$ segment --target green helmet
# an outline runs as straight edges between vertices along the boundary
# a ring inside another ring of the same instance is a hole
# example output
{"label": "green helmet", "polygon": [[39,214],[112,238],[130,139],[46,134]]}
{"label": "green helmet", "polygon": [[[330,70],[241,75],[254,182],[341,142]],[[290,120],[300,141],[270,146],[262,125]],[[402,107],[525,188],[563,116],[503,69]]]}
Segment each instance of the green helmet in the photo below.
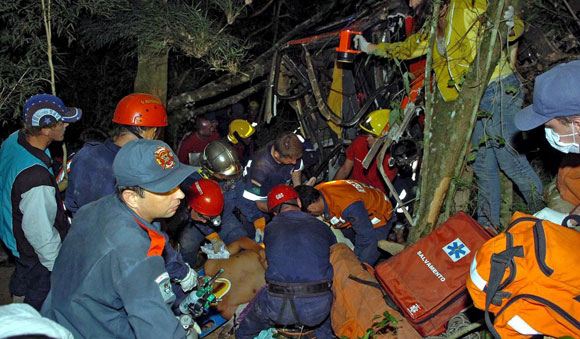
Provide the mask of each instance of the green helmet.
{"label": "green helmet", "polygon": [[241,172],[241,165],[235,150],[225,142],[221,140],[217,140],[209,143],[205,148],[201,156],[201,161],[202,167],[206,170],[213,176],[218,175],[223,177],[217,179],[226,179],[238,177]]}

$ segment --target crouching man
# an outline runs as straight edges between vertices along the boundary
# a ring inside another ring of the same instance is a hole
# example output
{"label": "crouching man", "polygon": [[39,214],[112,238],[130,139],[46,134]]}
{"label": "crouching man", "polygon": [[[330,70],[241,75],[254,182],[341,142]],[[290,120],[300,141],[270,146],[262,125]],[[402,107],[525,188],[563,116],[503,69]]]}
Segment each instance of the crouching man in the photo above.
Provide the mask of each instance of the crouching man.
{"label": "crouching man", "polygon": [[314,327],[317,338],[333,338],[329,315],[333,298],[331,287],[333,271],[330,261],[330,248],[336,241],[330,229],[322,222],[307,214],[300,211],[301,203],[295,190],[287,185],[276,185],[267,196],[268,209],[274,214],[274,218],[265,228],[264,242],[266,249],[266,257],[267,267],[265,275],[267,286],[260,290],[240,316],[240,325],[236,332],[236,338],[254,338],[263,330],[278,325],[293,325]]}
{"label": "crouching man", "polygon": [[315,216],[321,216],[335,228],[340,229],[345,236],[354,242],[356,255],[362,261],[374,266],[379,256],[377,245],[378,241],[386,238],[392,226],[392,205],[383,192],[377,189],[353,180],[338,180],[319,184],[315,188],[303,185],[296,188],[302,203],[302,210],[306,211]]}
{"label": "crouching man", "polygon": [[175,299],[162,255],[166,240],[154,220],[173,216],[185,194],[177,186],[194,171],[192,167],[181,164],[171,149],[164,142],[140,139],[126,144],[118,153],[113,163],[113,170],[117,184],[117,194],[107,196],[83,207],[77,212],[69,233],[56,260],[51,281],[51,289],[42,310],[43,315],[56,321],[72,332],[75,338],[93,337],[142,338],[183,338],[187,335],[169,307]]}

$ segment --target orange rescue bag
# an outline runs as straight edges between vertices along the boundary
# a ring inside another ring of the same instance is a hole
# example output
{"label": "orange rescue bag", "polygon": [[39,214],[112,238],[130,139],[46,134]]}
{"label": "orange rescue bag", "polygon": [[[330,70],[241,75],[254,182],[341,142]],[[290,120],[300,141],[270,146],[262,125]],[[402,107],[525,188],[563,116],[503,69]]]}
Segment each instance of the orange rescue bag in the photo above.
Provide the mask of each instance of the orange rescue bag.
{"label": "orange rescue bag", "polygon": [[[476,307],[485,311],[485,318],[488,328],[496,338],[524,338],[539,334],[555,337],[571,336],[580,339],[580,232],[545,220],[538,219],[522,213],[516,212],[509,227],[502,233],[486,242],[477,252],[472,262],[467,283],[467,287]],[[492,323],[489,313],[495,313],[495,319]]]}

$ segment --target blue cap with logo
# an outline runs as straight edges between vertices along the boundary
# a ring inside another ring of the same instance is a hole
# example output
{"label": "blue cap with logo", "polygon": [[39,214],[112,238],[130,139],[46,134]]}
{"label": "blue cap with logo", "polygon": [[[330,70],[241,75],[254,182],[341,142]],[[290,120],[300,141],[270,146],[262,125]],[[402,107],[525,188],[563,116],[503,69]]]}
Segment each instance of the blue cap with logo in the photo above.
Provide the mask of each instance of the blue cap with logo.
{"label": "blue cap with logo", "polygon": [[548,71],[536,77],[535,81],[533,97],[533,104],[523,109],[515,115],[515,124],[518,129],[522,131],[530,130],[558,117],[580,115],[580,59],[572,62],[557,65]]}
{"label": "blue cap with logo", "polygon": [[65,106],[62,100],[56,96],[48,94],[38,94],[27,99],[24,105],[22,115],[23,121],[27,126],[38,127],[44,127],[60,121],[67,123],[72,123],[78,121],[82,115],[82,111],[77,108]]}
{"label": "blue cap with logo", "polygon": [[163,193],[168,192],[176,187],[194,172],[194,168],[190,166],[180,163],[176,155],[166,143],[158,140],[139,139],[129,142],[120,149],[115,158],[113,164],[113,170],[118,186],[128,187],[137,186],[154,193]]}

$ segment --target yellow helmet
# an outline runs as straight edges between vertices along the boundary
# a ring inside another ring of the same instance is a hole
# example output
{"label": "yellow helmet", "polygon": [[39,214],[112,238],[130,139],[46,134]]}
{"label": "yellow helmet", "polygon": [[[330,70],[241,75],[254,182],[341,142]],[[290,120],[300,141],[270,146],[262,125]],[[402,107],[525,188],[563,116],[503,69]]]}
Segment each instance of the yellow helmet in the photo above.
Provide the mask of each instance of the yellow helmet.
{"label": "yellow helmet", "polygon": [[359,125],[359,127],[366,132],[378,137],[389,130],[389,123],[390,109],[381,109],[371,112]]}
{"label": "yellow helmet", "polygon": [[249,137],[254,134],[255,130],[256,123],[250,124],[247,120],[241,119],[235,119],[230,122],[229,127],[229,132],[227,138],[232,144],[237,144],[238,140],[236,134],[241,138],[245,139]]}

